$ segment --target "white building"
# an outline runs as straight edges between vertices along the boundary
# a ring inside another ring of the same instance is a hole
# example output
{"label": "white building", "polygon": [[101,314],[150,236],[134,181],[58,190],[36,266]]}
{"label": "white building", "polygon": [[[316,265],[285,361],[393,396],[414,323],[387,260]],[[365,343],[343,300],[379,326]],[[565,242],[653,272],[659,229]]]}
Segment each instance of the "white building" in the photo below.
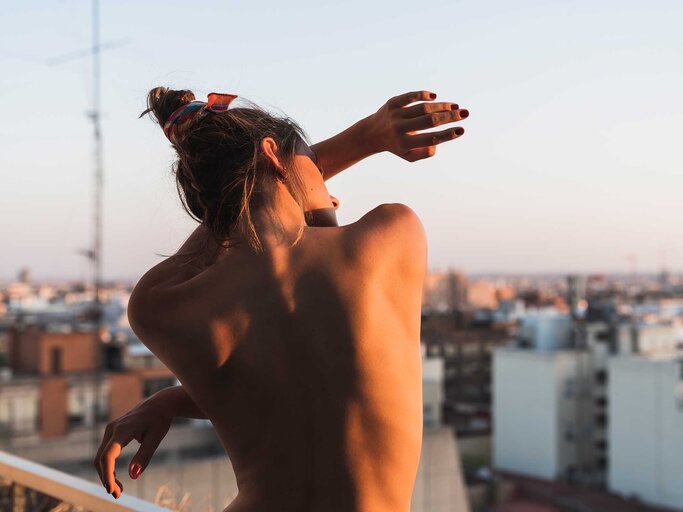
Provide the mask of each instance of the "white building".
{"label": "white building", "polygon": [[681,363],[673,356],[626,356],[611,359],[609,363],[609,430],[610,456],[608,473],[609,489],[627,496],[637,495],[643,501],[666,507],[683,508],[683,411],[681,371]]}
{"label": "white building", "polygon": [[525,318],[519,330],[516,345],[495,350],[493,362],[494,466],[499,469],[547,479],[573,478],[595,455],[585,452],[591,448],[590,418],[584,418],[592,413],[589,395],[585,391],[584,381],[592,377],[593,369],[587,352],[572,349],[573,335],[572,319],[568,316],[551,311],[542,311]]}
{"label": "white building", "polygon": [[423,357],[422,362],[423,416],[423,423],[425,428],[439,427],[442,423],[442,412],[444,397],[444,359],[440,357],[431,357],[427,358]]}
{"label": "white building", "polygon": [[495,350],[493,365],[493,405],[494,419],[493,434],[494,466],[499,469],[551,480],[572,477],[577,471],[581,462],[581,440],[585,439],[587,420],[581,423],[577,422],[580,395],[577,383],[577,376],[587,364],[587,356],[580,352],[566,351],[544,352],[510,348],[503,348]]}
{"label": "white building", "polygon": [[550,480],[563,479],[605,485],[612,491],[628,496],[636,495],[645,502],[672,507],[683,507],[683,385],[675,330],[671,325],[653,324],[623,324],[613,330],[605,323],[571,324],[568,319],[543,315],[530,318],[522,325],[516,345],[495,350],[493,363],[494,465],[499,469]]}

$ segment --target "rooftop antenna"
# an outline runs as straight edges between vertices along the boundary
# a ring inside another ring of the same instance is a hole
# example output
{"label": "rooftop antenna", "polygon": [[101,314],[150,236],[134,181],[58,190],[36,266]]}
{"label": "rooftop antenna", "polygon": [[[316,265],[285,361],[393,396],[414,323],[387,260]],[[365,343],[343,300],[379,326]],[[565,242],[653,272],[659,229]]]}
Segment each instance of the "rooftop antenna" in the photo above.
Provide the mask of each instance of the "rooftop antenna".
{"label": "rooftop antenna", "polygon": [[90,116],[93,123],[94,151],[93,238],[92,244],[93,282],[95,325],[94,335],[96,340],[96,367],[95,392],[93,402],[93,412],[94,448],[96,449],[99,438],[98,426],[100,417],[100,403],[101,383],[103,370],[102,343],[102,334],[104,319],[102,304],[99,295],[102,282],[102,226],[103,166],[101,119],[100,29],[100,23],[99,0],[92,0],[92,68],[93,106]]}
{"label": "rooftop antenna", "polygon": [[83,255],[91,261],[93,274],[93,313],[95,321],[94,334],[97,348],[96,352],[95,395],[93,401],[94,450],[99,444],[99,432],[97,428],[101,414],[100,405],[100,393],[103,374],[102,335],[105,327],[103,311],[100,293],[102,286],[102,230],[103,224],[102,208],[104,172],[102,148],[101,109],[101,79],[100,54],[102,50],[118,47],[128,43],[128,40],[121,40],[100,44],[100,17],[99,0],[92,0],[91,24],[92,22],[92,44],[90,48],[82,49],[46,60],[47,65],[57,65],[87,56],[92,57],[92,108],[87,115],[93,124],[94,158],[93,213],[93,236],[91,248],[79,251]]}
{"label": "rooftop antenna", "polygon": [[89,115],[93,123],[94,157],[93,223],[93,236],[91,253],[89,254],[93,267],[93,300],[95,323],[94,335],[96,344],[95,385],[95,391],[93,401],[93,450],[97,449],[99,438],[98,427],[101,413],[100,408],[101,381],[103,376],[102,333],[104,326],[104,318],[102,304],[100,298],[100,291],[102,284],[102,224],[103,170],[101,117],[101,83],[100,60],[100,31],[99,0],[92,0],[92,38],[93,42],[91,50],[92,60],[92,93],[93,105]]}

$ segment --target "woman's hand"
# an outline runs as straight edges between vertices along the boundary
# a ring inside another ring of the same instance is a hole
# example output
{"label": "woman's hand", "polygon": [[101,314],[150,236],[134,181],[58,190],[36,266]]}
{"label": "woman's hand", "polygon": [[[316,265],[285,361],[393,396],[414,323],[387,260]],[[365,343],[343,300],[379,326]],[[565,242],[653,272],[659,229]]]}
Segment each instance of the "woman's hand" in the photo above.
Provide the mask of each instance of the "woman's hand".
{"label": "woman's hand", "polygon": [[[324,181],[328,180],[358,162],[374,154],[389,151],[406,160],[412,162],[433,156],[436,150],[436,145],[457,138],[465,132],[460,126],[430,133],[415,133],[421,130],[459,121],[468,117],[469,112],[450,102],[433,102],[437,95],[428,91],[417,91],[404,94],[391,98],[375,113],[359,121],[342,132],[310,147],[317,156],[317,162],[324,171]],[[412,105],[420,100],[425,102]]]}
{"label": "woman's hand", "polygon": [[103,438],[94,461],[94,465],[107,492],[118,500],[124,488],[115,475],[115,462],[124,447],[134,439],[140,443],[140,447],[131,461],[129,468],[129,474],[131,478],[136,479],[148,464],[160,443],[166,435],[176,414],[175,407],[167,394],[162,393],[164,389],[141,402],[130,411],[107,425],[105,429]]}
{"label": "woman's hand", "polygon": [[[369,153],[388,151],[410,162],[434,156],[437,145],[460,137],[464,132],[463,127],[454,127],[422,134],[416,132],[459,121],[468,117],[469,113],[466,109],[460,109],[458,104],[447,102],[433,102],[437,95],[428,91],[416,91],[399,95],[390,99],[374,114],[363,120],[364,130],[364,142]],[[415,105],[409,106],[417,101],[424,101]]]}

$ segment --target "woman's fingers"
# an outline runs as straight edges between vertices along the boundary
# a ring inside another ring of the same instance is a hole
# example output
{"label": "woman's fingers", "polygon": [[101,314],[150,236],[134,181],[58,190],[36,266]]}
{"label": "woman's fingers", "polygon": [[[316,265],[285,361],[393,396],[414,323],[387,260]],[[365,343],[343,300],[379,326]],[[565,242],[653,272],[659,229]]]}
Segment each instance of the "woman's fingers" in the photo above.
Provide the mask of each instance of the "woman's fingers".
{"label": "woman's fingers", "polygon": [[168,431],[168,429],[165,430],[161,429],[160,430],[148,431],[145,435],[138,450],[131,460],[129,467],[129,476],[133,479],[137,479],[145,468],[146,468],[156,450]]}
{"label": "woman's fingers", "polygon": [[469,113],[466,109],[457,109],[444,112],[440,112],[428,114],[403,121],[401,126],[406,132],[413,131],[417,131],[431,128],[445,124],[459,121],[468,117]]}
{"label": "woman's fingers", "polygon": [[422,133],[411,135],[406,135],[406,143],[407,149],[424,148],[424,147],[433,146],[452,140],[459,137],[464,133],[464,129],[458,126],[458,127],[446,129],[441,131]]}
{"label": "woman's fingers", "polygon": [[108,444],[111,438],[112,432],[114,427],[112,423],[106,425],[104,432],[102,440],[99,446],[93,462],[94,465],[102,484],[106,486],[101,468],[100,459],[101,455],[105,448]]}
{"label": "woman's fingers", "polygon": [[100,458],[101,471],[103,475],[104,483],[107,492],[117,498],[116,494],[118,491],[120,496],[119,489],[114,475],[116,458],[120,455],[123,445],[119,442],[112,438],[103,452]]}
{"label": "woman's fingers", "polygon": [[469,116],[469,110],[461,109],[458,104],[450,102],[434,102],[437,94],[424,90],[405,93],[391,98],[374,116],[378,119],[376,123],[379,127],[373,135],[381,141],[377,144],[383,150],[387,150],[408,161],[416,161],[433,156],[437,145],[459,137],[464,134],[464,129],[460,127],[451,128],[425,133],[423,131],[450,123],[461,121]]}
{"label": "woman's fingers", "polygon": [[436,99],[436,94],[432,92],[422,90],[424,91],[414,91],[406,93],[393,97],[386,102],[389,107],[403,107],[417,101],[428,101]]}
{"label": "woman's fingers", "polygon": [[115,477],[115,465],[116,459],[120,454],[123,448],[134,438],[133,434],[124,429],[113,427],[111,438],[108,443],[100,455],[99,459],[100,469],[104,483],[107,492],[116,498],[120,497],[122,490],[122,486],[119,486]]}
{"label": "woman's fingers", "polygon": [[423,159],[429,158],[435,155],[436,150],[436,146],[428,146],[410,150],[400,157],[409,162],[414,162]]}
{"label": "woman's fingers", "polygon": [[442,112],[454,110],[459,108],[458,104],[450,102],[425,102],[410,106],[403,107],[400,112],[400,116],[406,118],[411,118],[437,112]]}

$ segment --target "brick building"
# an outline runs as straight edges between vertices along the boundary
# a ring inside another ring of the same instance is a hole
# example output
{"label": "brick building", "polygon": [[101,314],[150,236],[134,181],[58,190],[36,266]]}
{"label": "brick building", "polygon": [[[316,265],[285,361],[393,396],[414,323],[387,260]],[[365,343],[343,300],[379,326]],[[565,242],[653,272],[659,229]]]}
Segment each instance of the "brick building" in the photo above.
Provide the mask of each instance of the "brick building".
{"label": "brick building", "polygon": [[37,326],[11,329],[8,338],[7,356],[9,372],[0,380],[0,434],[6,437],[26,436],[38,434],[42,439],[62,437],[75,430],[93,428],[98,424],[119,417],[140,401],[160,389],[175,383],[174,375],[148,352],[133,349],[129,355],[128,344],[112,342],[104,345],[91,331],[61,330]]}

